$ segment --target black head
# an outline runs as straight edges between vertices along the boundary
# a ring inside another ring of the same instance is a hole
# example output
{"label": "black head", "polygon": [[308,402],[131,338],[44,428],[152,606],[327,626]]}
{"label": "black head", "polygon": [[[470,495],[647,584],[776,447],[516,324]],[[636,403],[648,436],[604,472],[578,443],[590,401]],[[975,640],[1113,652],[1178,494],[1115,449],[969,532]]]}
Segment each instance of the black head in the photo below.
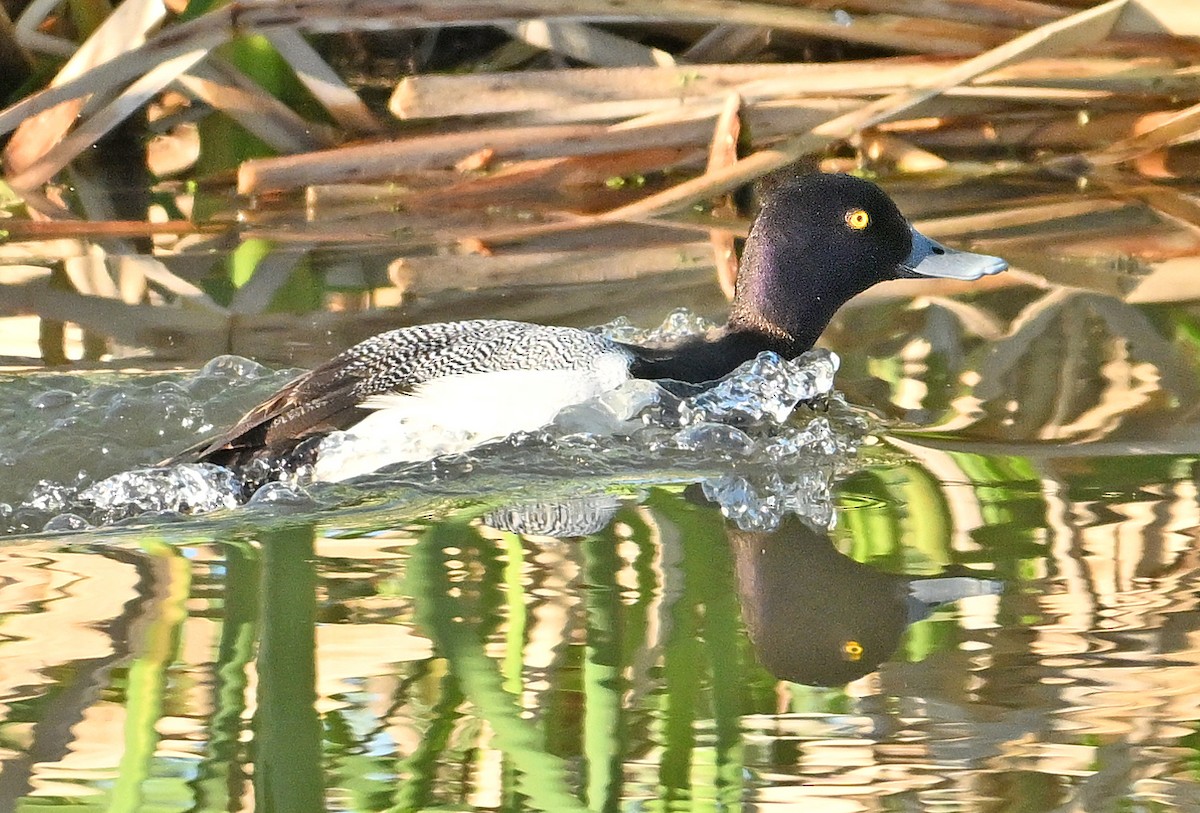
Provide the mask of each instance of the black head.
{"label": "black head", "polygon": [[866,181],[842,174],[810,174],[777,184],[763,194],[762,207],[753,225],[743,255],[730,322],[732,330],[765,333],[795,352],[809,348],[824,329],[838,308],[853,296],[882,281],[910,276],[936,276],[970,280],[1006,269],[1003,259],[950,250],[915,231],[884,191]]}

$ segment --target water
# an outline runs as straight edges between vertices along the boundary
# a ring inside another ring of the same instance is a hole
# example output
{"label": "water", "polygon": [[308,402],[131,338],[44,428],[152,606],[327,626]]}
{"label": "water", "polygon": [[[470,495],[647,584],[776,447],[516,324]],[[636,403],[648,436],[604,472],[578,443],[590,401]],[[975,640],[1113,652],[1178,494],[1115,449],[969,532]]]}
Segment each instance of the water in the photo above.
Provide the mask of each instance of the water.
{"label": "water", "polygon": [[[272,484],[238,507],[226,474],[198,469],[155,470],[155,464],[222,426],[350,335],[317,331],[303,319],[259,333],[268,367],[209,352],[183,370],[7,373],[0,383],[0,810],[482,810],[683,809],[1196,810],[1200,671],[1197,556],[1196,314],[1188,301],[1130,305],[1119,296],[1172,266],[1087,247],[1115,221],[1083,221],[1048,235],[1030,230],[999,235],[1017,265],[1076,287],[906,291],[855,303],[826,335],[839,360],[834,393],[792,409],[808,386],[828,387],[833,358],[790,372],[771,358],[720,390],[680,404],[638,387],[562,415],[549,430],[344,484]],[[629,338],[664,319],[663,301],[717,318],[711,275],[676,272],[600,286],[535,286],[518,295],[427,293],[403,318],[493,314],[592,326]],[[1125,224],[1172,255],[1186,249],[1135,218]],[[908,209],[936,204],[942,191],[909,190]],[[358,315],[355,329],[371,332],[394,310]],[[691,316],[675,314],[663,331],[701,329]]]}

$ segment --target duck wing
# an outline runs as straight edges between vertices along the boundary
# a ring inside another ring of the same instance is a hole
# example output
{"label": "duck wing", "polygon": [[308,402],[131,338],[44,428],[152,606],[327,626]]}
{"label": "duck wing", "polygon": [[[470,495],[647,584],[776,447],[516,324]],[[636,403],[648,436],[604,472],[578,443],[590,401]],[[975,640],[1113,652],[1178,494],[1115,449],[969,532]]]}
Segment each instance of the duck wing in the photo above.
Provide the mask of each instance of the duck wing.
{"label": "duck wing", "polygon": [[240,466],[256,454],[263,452],[284,454],[307,437],[346,428],[361,419],[365,411],[357,406],[356,392],[366,380],[346,373],[336,366],[339,357],[294,379],[269,398],[252,409],[220,435],[205,440],[164,461],[164,465],[192,462],[209,462],[225,466]]}

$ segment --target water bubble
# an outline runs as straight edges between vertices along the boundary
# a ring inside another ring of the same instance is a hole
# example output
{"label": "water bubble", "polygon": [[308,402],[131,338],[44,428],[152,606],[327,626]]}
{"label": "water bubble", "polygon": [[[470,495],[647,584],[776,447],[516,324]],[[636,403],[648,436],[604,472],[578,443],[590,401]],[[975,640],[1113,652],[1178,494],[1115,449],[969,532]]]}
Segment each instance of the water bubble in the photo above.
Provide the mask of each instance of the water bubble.
{"label": "water bubble", "polygon": [[701,422],[687,426],[675,433],[673,440],[677,447],[684,450],[712,452],[724,456],[745,457],[755,450],[755,440],[740,428],[731,425],[711,422]]}
{"label": "water bubble", "polygon": [[741,475],[729,474],[718,478],[702,481],[702,490],[706,498],[720,507],[722,514],[735,523],[740,529],[750,531],[771,531],[778,527],[782,515],[779,497],[769,491],[764,495],[747,479]]}
{"label": "water bubble", "polygon": [[572,405],[560,411],[553,421],[557,434],[610,435],[629,432],[636,428],[629,423],[660,402],[664,393],[657,383],[642,379],[633,379],[584,403]]}
{"label": "water bubble", "polygon": [[201,368],[198,374],[198,378],[220,378],[253,379],[262,377],[270,374],[270,369],[252,360],[236,355],[222,355],[212,359]]}
{"label": "water bubble", "polygon": [[660,402],[663,394],[662,388],[656,382],[640,379],[633,379],[600,395],[596,400],[613,414],[618,420],[627,421],[633,419],[648,408]]}
{"label": "water bubble", "polygon": [[793,432],[780,434],[765,441],[762,448],[767,457],[777,463],[781,463],[793,457],[804,455],[835,455],[845,450],[827,418],[817,417],[808,422],[804,427]]}
{"label": "water bubble", "polygon": [[248,501],[248,505],[269,505],[279,507],[310,509],[315,507],[315,503],[302,491],[297,491],[287,484],[277,481],[265,483],[255,491]]}
{"label": "water bubble", "polygon": [[62,532],[86,530],[93,527],[88,520],[77,514],[68,512],[57,515],[45,523],[42,529],[43,532]]}
{"label": "water bubble", "polygon": [[718,505],[722,513],[743,531],[770,531],[776,529],[784,516],[791,514],[800,518],[811,526],[825,530],[832,528],[836,518],[830,483],[832,478],[829,471],[817,467],[799,471],[789,471],[786,477],[777,470],[763,470],[753,473],[728,473],[704,480],[701,485],[704,496]]}
{"label": "water bubble", "polygon": [[645,337],[645,344],[665,344],[672,343],[697,336],[715,328],[715,324],[685,308],[681,308],[671,311],[660,325],[649,332]]}
{"label": "water bubble", "polygon": [[18,508],[14,513],[9,525],[10,530],[21,532],[34,531],[39,529],[46,523],[46,516],[44,512],[40,512],[30,508]]}
{"label": "water bubble", "polygon": [[151,388],[151,391],[156,394],[173,394],[184,397],[188,395],[185,387],[178,382],[169,380],[163,380],[154,383]]}
{"label": "water bubble", "polygon": [[650,329],[641,329],[632,325],[626,317],[620,317],[593,330],[598,333],[616,341],[634,344],[665,344],[678,342],[705,333],[717,326],[713,323],[685,308],[672,310],[660,325]]}
{"label": "water bubble", "polygon": [[80,500],[91,505],[106,517],[117,518],[154,511],[174,511],[182,513],[204,512],[237,506],[236,496],[240,491],[240,482],[235,474],[228,469],[210,464],[183,464],[175,466],[141,468],[117,474],[91,486],[79,493]]}
{"label": "water bubble", "polygon": [[628,317],[618,317],[603,325],[597,327],[592,330],[615,341],[627,343],[637,343],[638,339],[645,334],[644,330],[633,325]]}
{"label": "water bubble", "polygon": [[68,405],[72,403],[76,397],[74,393],[61,389],[52,389],[43,392],[30,399],[30,406],[35,409],[42,410],[57,409]]}
{"label": "water bubble", "polygon": [[107,408],[104,416],[106,420],[117,421],[129,413],[131,406],[131,395],[124,392],[118,391],[112,395],[107,404]]}
{"label": "water bubble", "polygon": [[87,403],[98,406],[108,404],[114,396],[121,392],[121,388],[113,384],[101,384],[88,393],[86,399]]}
{"label": "water bubble", "polygon": [[40,480],[33,488],[24,502],[23,507],[43,512],[57,512],[62,510],[75,495],[75,489],[60,483],[48,480]]}

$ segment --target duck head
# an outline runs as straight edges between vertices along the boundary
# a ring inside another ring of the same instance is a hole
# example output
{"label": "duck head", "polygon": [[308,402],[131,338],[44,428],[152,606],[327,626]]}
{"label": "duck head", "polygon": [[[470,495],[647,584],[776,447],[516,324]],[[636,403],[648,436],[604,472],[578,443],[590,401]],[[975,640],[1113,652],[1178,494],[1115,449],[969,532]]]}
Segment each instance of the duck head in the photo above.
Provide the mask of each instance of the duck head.
{"label": "duck head", "polygon": [[777,342],[798,351],[810,347],[845,301],[875,284],[892,279],[928,277],[973,280],[1007,269],[1004,259],[948,248],[916,231],[881,188],[861,179],[841,174],[808,174],[779,184],[764,193],[761,209],[752,227],[742,257],[729,325],[732,330],[765,334]]}

